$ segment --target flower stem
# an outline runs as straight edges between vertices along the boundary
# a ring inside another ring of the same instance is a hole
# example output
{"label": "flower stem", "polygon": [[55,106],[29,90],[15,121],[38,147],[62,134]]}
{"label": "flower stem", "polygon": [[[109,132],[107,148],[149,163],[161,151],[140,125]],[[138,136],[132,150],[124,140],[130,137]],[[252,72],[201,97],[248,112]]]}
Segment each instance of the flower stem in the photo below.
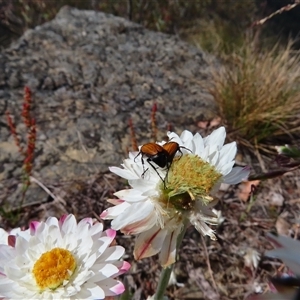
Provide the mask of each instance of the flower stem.
{"label": "flower stem", "polygon": [[[170,277],[174,266],[174,264],[171,265],[163,269],[161,273],[157,288],[157,291],[154,296],[154,300],[163,300],[164,298],[164,294],[169,282]],[[184,236],[188,225],[188,220],[185,220],[184,226],[182,231],[181,232],[178,236],[177,240],[176,253],[178,253],[178,251],[182,242]]]}

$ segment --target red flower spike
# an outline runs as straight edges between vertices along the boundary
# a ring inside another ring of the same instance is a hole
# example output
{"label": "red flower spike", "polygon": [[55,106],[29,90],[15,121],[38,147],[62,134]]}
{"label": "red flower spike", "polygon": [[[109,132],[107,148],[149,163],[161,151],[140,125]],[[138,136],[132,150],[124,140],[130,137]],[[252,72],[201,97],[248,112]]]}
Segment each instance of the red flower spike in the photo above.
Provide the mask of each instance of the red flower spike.
{"label": "red flower spike", "polygon": [[137,143],[136,136],[132,120],[130,117],[129,122],[130,134],[131,138],[132,150],[134,151],[138,151],[138,147]]}
{"label": "red flower spike", "polygon": [[157,140],[157,132],[158,132],[157,128],[156,115],[157,109],[157,105],[155,102],[152,107],[151,120],[151,124],[152,132],[153,142],[156,142]]}

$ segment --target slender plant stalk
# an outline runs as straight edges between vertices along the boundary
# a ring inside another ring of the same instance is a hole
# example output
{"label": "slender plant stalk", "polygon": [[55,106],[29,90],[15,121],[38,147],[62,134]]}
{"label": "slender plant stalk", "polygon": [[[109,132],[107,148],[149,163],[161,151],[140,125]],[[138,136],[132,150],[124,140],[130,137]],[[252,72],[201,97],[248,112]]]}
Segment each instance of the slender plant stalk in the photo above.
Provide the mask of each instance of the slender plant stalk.
{"label": "slender plant stalk", "polygon": [[[157,288],[157,291],[155,295],[154,296],[154,300],[163,300],[164,298],[164,294],[169,282],[170,277],[174,266],[174,264],[171,265],[163,269],[161,273]],[[179,235],[177,240],[176,253],[177,254],[180,247],[188,225],[188,220],[185,220],[184,227],[182,231]]]}

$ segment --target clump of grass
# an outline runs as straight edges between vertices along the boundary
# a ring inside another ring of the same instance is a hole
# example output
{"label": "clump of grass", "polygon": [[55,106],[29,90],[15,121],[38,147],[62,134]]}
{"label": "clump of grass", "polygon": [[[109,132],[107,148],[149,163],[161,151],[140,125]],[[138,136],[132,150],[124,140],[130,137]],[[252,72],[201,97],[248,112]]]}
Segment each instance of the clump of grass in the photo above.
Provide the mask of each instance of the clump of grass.
{"label": "clump of grass", "polygon": [[253,149],[253,145],[257,145],[260,149],[267,150],[269,144],[287,143],[293,137],[300,137],[300,55],[292,51],[292,43],[291,42],[282,50],[278,45],[268,51],[260,52],[253,48],[251,43],[246,43],[240,48],[226,56],[225,66],[216,68],[213,73],[213,83],[209,90],[214,97],[219,107],[221,116],[228,128],[229,136],[232,140],[237,140],[243,145]]}

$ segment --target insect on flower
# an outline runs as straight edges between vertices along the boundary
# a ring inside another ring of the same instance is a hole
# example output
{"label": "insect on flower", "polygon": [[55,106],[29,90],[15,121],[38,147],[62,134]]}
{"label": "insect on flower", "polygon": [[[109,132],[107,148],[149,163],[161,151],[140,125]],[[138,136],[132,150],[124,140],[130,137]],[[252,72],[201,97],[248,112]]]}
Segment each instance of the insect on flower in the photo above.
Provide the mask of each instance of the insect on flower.
{"label": "insect on flower", "polygon": [[[170,141],[161,146],[155,143],[149,143],[145,144],[141,147],[140,151],[134,159],[135,160],[139,155],[143,155],[141,160],[143,165],[143,172],[142,177],[146,173],[148,169],[145,170],[144,165],[144,157],[147,157],[147,161],[156,172],[161,179],[165,184],[165,179],[167,177],[169,169],[178,150],[181,154],[180,158],[183,154],[180,148],[183,148],[189,151],[191,151],[175,142]],[[156,167],[152,164],[154,163],[162,168],[167,168],[167,172],[166,177],[163,179],[158,172]]]}

